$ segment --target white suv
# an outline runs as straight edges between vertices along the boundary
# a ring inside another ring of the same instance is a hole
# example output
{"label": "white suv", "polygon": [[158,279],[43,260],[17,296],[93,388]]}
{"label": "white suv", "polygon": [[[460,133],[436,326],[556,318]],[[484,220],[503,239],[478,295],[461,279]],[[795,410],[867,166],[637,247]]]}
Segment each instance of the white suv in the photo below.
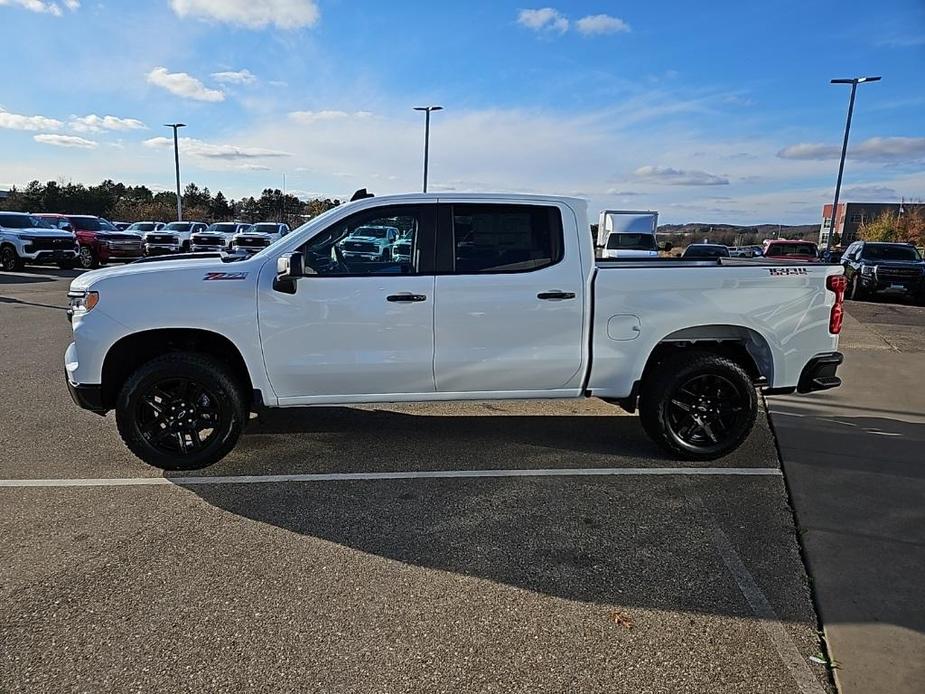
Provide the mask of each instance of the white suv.
{"label": "white suv", "polygon": [[170,223],[160,230],[145,232],[144,237],[145,255],[156,255],[189,252],[191,235],[197,232],[204,231],[207,227],[206,223],[183,221]]}
{"label": "white suv", "polygon": [[14,212],[0,212],[0,268],[7,271],[21,270],[25,264],[56,264],[63,269],[70,269],[76,266],[78,254],[78,247],[75,235],[52,227],[44,221],[30,214]]}

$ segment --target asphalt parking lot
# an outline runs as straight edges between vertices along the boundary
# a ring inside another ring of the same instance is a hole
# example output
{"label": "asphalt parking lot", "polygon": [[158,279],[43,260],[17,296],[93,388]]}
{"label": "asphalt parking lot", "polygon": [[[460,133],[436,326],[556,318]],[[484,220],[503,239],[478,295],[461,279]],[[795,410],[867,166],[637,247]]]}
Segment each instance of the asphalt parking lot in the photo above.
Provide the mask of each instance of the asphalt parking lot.
{"label": "asphalt parking lot", "polygon": [[[132,457],[120,442],[113,421],[75,408],[63,385],[62,356],[70,336],[64,310],[69,272],[38,270],[0,276],[0,537],[0,691],[188,691],[195,690],[369,692],[439,691],[552,692],[830,692],[827,668],[810,658],[821,654],[818,626],[773,436],[763,415],[746,445],[731,456],[705,466],[668,460],[645,437],[636,419],[598,401],[333,408],[285,411],[253,422],[236,451],[206,472],[166,477]],[[241,475],[304,475],[298,480],[230,480]],[[49,486],[9,486],[33,479],[56,480]],[[534,470],[565,471],[556,475],[522,474]]]}

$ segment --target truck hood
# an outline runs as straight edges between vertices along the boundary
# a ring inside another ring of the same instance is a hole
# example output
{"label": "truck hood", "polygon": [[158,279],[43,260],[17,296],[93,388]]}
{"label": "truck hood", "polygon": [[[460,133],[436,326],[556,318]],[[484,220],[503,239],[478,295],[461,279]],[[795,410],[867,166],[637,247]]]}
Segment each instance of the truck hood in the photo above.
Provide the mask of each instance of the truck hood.
{"label": "truck hood", "polygon": [[84,273],[73,280],[70,286],[72,291],[81,291],[89,289],[99,281],[115,279],[127,276],[135,276],[144,274],[163,275],[161,279],[165,282],[171,281],[169,275],[178,271],[194,271],[201,272],[204,277],[207,272],[254,272],[252,264],[248,269],[243,266],[247,263],[242,262],[226,263],[216,258],[164,260],[155,262],[131,263],[120,266],[109,267]]}
{"label": "truck hood", "polygon": [[67,238],[72,240],[76,239],[73,233],[58,230],[38,228],[20,229],[5,228],[4,226],[3,230],[7,235],[26,236],[40,238]]}
{"label": "truck hood", "polygon": [[266,238],[275,234],[267,232],[241,232],[236,234],[235,233],[235,238],[241,237],[256,238]]}

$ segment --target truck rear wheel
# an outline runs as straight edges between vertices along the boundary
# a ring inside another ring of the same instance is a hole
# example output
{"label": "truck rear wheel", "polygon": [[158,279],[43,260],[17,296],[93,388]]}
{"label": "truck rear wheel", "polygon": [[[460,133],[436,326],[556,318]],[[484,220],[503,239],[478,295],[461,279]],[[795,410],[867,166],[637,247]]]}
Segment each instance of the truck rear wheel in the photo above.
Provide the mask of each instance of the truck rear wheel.
{"label": "truck rear wheel", "polygon": [[146,463],[165,470],[189,470],[203,468],[220,460],[232,450],[241,434],[247,415],[245,400],[240,386],[222,363],[207,355],[180,352],[163,355],[141,366],[124,384],[118,396],[116,407],[116,420],[120,436],[131,451]]}
{"label": "truck rear wheel", "polygon": [[727,454],[739,447],[749,434],[756,419],[758,407],[756,391],[751,379],[744,369],[732,360],[710,352],[696,351],[682,351],[659,364],[642,383],[639,404],[641,422],[648,435],[670,453],[680,458],[692,460],[712,460]]}

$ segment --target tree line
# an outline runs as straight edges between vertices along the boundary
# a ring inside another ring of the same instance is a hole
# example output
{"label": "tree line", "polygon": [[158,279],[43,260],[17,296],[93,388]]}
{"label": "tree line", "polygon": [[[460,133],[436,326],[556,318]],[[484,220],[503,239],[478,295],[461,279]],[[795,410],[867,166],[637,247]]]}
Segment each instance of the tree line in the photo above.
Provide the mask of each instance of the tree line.
{"label": "tree line", "polygon": [[908,204],[903,206],[903,212],[894,212],[887,210],[871,220],[865,222],[859,227],[857,237],[862,240],[874,242],[894,242],[911,243],[919,247],[925,246],[925,206],[916,204]]}
{"label": "tree line", "polygon": [[[176,219],[177,200],[174,192],[166,191],[154,192],[146,186],[130,186],[108,179],[97,185],[32,181],[22,189],[12,188],[7,198],[0,200],[0,209],[11,211],[61,213],[99,216],[110,220],[125,221],[171,221]],[[341,203],[338,199],[321,198],[304,201],[293,195],[284,193],[279,189],[265,188],[258,197],[250,196],[236,200],[227,198],[220,190],[213,194],[208,187],[201,188],[195,183],[188,183],[181,195],[184,219],[209,222],[239,220],[245,222],[273,221],[286,223],[293,227]]]}

